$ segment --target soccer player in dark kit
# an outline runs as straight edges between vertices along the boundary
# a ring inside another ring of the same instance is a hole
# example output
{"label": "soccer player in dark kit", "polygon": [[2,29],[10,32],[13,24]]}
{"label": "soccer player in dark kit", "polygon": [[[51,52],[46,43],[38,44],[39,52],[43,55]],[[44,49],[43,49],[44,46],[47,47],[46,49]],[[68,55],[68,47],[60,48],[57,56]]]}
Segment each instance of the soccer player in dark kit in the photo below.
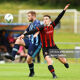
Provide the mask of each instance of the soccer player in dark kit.
{"label": "soccer player in dark kit", "polygon": [[[47,62],[49,71],[52,73],[53,77],[53,78],[57,78],[57,76],[56,76],[54,68],[52,64],[53,64],[52,61],[51,57],[49,55],[49,50],[51,49],[55,50],[54,49],[60,50],[59,49],[54,42],[53,37],[54,29],[55,27],[63,16],[65,12],[69,6],[71,4],[67,4],[63,10],[59,15],[54,21],[51,21],[51,17],[48,15],[44,15],[43,19],[44,25],[42,25],[38,27],[36,27],[36,29],[30,31],[25,33],[20,37],[23,38],[26,36],[24,35],[34,34],[34,33],[39,31],[40,33],[41,40],[42,44],[43,53],[44,57]],[[67,68],[69,68],[69,66],[65,58],[63,57],[61,57],[57,56],[56,58],[60,60],[65,66]]]}
{"label": "soccer player in dark kit", "polygon": [[[13,48],[12,53],[11,55],[5,55],[5,58],[9,59],[13,61],[15,60],[15,57],[18,51],[20,46],[24,46],[27,50],[28,48],[27,62],[29,67],[30,73],[29,72],[29,77],[33,77],[35,73],[34,70],[34,65],[33,60],[36,56],[36,55],[40,53],[41,48],[41,44],[40,35],[38,31],[37,33],[35,33],[25,37],[26,38],[22,39],[21,38],[22,35],[18,37],[16,41],[15,40],[15,44]],[[32,11],[30,11],[27,13],[29,22],[31,22],[28,27],[24,32],[25,33],[31,30],[36,29],[36,27],[40,25],[40,21],[36,19],[36,12]]]}

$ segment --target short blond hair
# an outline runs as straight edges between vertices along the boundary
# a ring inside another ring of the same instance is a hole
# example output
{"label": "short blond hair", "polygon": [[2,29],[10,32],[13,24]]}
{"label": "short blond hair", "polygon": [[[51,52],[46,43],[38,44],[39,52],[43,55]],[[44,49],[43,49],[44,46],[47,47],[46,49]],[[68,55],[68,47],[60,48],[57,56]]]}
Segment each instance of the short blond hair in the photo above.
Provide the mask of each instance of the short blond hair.
{"label": "short blond hair", "polygon": [[36,12],[34,11],[30,11],[26,14],[31,14],[32,16],[36,16]]}

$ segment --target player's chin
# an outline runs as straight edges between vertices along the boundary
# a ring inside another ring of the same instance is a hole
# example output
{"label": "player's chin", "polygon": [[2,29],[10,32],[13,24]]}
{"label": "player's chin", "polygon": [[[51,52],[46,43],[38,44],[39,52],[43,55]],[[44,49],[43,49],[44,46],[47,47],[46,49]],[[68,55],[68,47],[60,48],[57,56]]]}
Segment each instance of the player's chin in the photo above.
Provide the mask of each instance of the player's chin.
{"label": "player's chin", "polygon": [[33,22],[33,20],[29,20],[29,22]]}
{"label": "player's chin", "polygon": [[47,25],[47,23],[44,23],[44,25]]}

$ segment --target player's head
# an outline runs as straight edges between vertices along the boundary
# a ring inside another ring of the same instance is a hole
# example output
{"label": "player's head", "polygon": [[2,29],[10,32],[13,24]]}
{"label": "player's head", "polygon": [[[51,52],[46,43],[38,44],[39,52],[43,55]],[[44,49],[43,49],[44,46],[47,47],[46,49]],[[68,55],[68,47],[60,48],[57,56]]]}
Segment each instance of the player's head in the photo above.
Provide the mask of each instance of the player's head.
{"label": "player's head", "polygon": [[51,16],[47,15],[44,15],[43,18],[44,25],[48,25],[46,26],[50,25],[51,21]]}
{"label": "player's head", "polygon": [[31,23],[32,22],[36,19],[36,12],[32,11],[30,11],[26,14],[28,14],[28,19]]}

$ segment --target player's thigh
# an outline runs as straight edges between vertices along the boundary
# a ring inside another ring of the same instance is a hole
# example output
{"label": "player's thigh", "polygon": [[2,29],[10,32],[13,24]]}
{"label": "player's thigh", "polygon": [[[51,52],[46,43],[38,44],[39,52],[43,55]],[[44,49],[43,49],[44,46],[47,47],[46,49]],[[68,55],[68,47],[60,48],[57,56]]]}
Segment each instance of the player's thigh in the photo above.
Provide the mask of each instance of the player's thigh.
{"label": "player's thigh", "polygon": [[30,44],[30,40],[28,38],[24,38],[23,40],[25,44],[25,47],[27,50]]}
{"label": "player's thigh", "polygon": [[66,58],[62,57],[58,57],[58,59],[62,64],[63,62],[63,64],[67,62]]}
{"label": "player's thigh", "polygon": [[46,48],[42,48],[44,58],[47,56],[49,56],[49,51],[48,50],[50,49]]}
{"label": "player's thigh", "polygon": [[17,39],[15,43],[15,44],[19,44],[25,46],[25,43],[23,39]]}
{"label": "player's thigh", "polygon": [[28,55],[32,57],[33,54],[35,49],[35,44],[34,46],[31,42],[28,48]]}
{"label": "player's thigh", "polygon": [[32,58],[36,58],[35,57],[39,52],[41,48],[41,45],[37,45],[37,46],[31,43],[30,44],[28,48],[28,55],[32,57]]}
{"label": "player's thigh", "polygon": [[53,62],[49,54],[49,48],[43,48],[43,55],[45,60],[46,60],[48,65],[52,65]]}
{"label": "player's thigh", "polygon": [[50,53],[54,55],[52,56],[57,59],[58,59],[63,56],[60,55],[62,55],[61,51],[55,44],[55,46],[51,48],[53,53]]}
{"label": "player's thigh", "polygon": [[34,58],[38,55],[39,55],[41,49],[41,45],[38,45],[33,47],[34,48],[32,56],[32,58]]}

